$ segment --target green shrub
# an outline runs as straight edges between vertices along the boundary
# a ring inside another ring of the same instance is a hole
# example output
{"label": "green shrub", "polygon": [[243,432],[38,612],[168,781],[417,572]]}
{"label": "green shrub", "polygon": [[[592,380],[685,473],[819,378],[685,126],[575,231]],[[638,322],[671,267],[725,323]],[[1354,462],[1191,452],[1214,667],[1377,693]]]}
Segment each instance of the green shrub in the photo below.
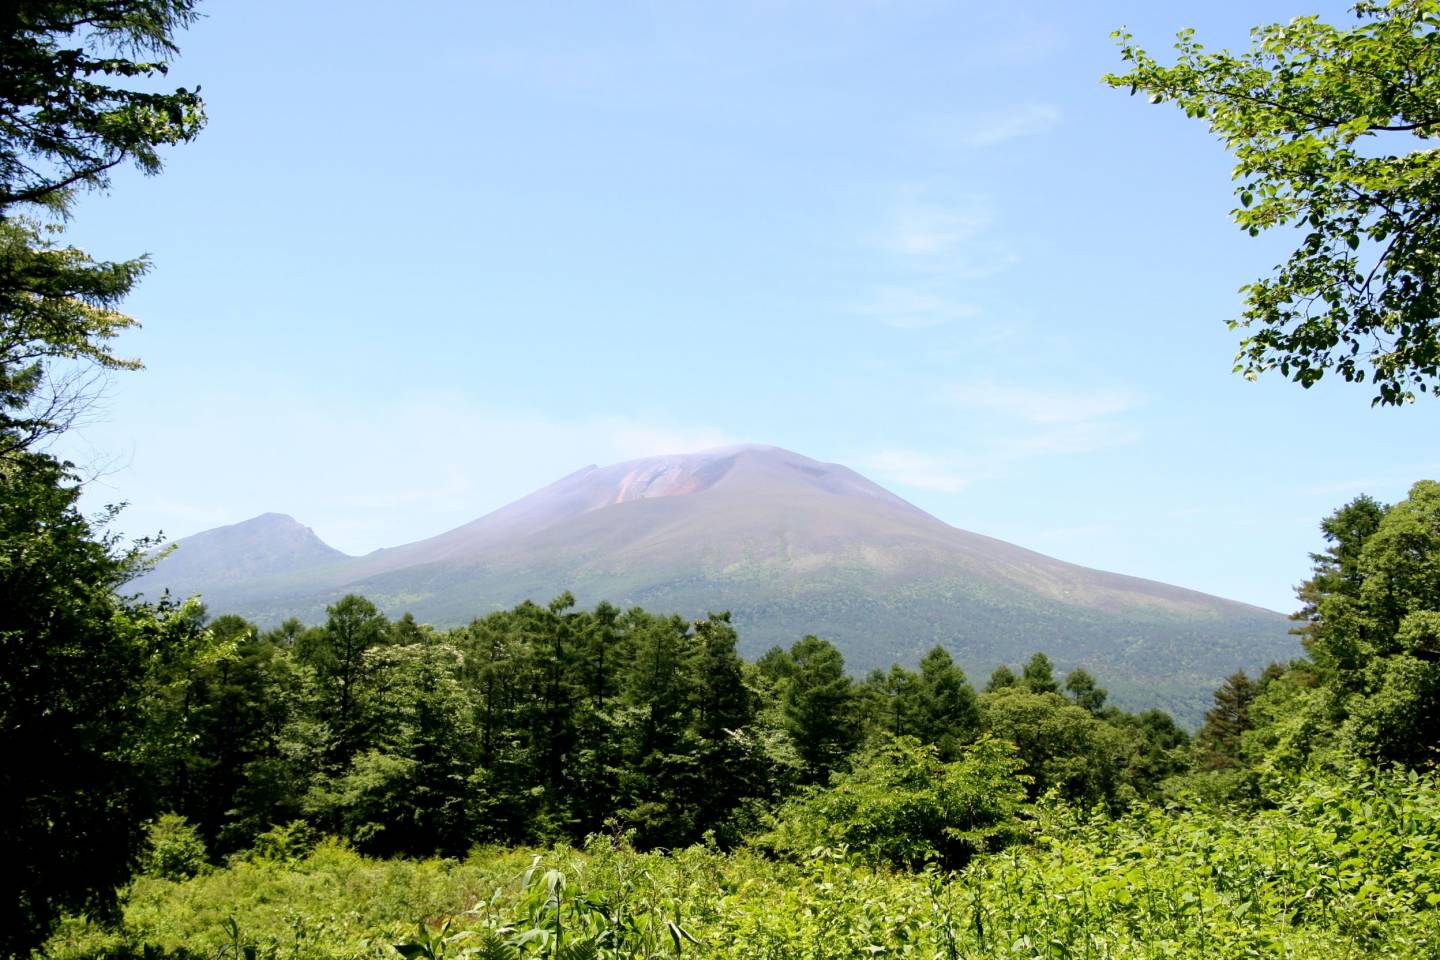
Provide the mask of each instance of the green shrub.
{"label": "green shrub", "polygon": [[286,824],[273,827],[257,836],[250,850],[241,855],[240,859],[266,860],[280,862],[292,862],[305,858],[314,848],[321,837],[305,821],[297,820]]}
{"label": "green shrub", "polygon": [[1015,748],[1007,742],[986,737],[961,749],[959,759],[942,763],[938,749],[908,736],[886,740],[861,759],[852,772],[837,776],[829,788],[814,790],[785,804],[779,811],[774,829],[759,841],[762,847],[793,856],[824,848],[840,848],[868,862],[911,868],[934,864],[944,869],[958,869],[979,853],[1001,849],[1026,833],[1020,814],[1024,808],[1026,783]]}
{"label": "green shrub", "polygon": [[206,848],[195,827],[178,814],[163,814],[149,826],[147,844],[140,871],[147,876],[170,880],[182,880],[195,876],[208,866]]}

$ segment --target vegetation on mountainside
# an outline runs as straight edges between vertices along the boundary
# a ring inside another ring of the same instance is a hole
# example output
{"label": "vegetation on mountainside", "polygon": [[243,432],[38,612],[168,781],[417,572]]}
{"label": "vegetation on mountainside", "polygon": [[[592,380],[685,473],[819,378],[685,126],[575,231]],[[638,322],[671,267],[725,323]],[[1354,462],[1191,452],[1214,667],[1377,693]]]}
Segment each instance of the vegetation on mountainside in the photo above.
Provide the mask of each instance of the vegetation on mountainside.
{"label": "vegetation on mountainside", "polygon": [[[787,646],[806,633],[818,633],[842,652],[851,669],[861,673],[899,661],[913,665],[936,644],[947,647],[975,677],[1046,648],[1068,669],[1083,666],[1104,674],[1115,704],[1129,710],[1160,706],[1188,727],[1198,726],[1216,683],[1240,667],[1256,672],[1273,659],[1288,659],[1301,651],[1281,615],[1238,604],[1224,604],[1212,615],[1163,606],[1114,610],[1075,605],[1018,590],[996,590],[973,578],[953,573],[927,580],[886,584],[867,570],[810,570],[801,583],[789,584],[774,574],[709,576],[678,552],[664,573],[639,573],[631,581],[608,575],[574,577],[575,571],[561,565],[514,575],[468,564],[426,569],[423,577],[406,571],[366,582],[359,592],[393,617],[408,612],[436,626],[459,626],[495,608],[493,598],[546,600],[551,583],[572,583],[575,596],[672,612],[699,619],[709,610],[729,610],[740,635],[740,654],[754,659],[774,644]],[[347,590],[290,590],[309,575],[304,572],[201,593],[215,609],[238,613],[264,626],[274,626],[292,615],[316,623]],[[159,571],[145,582],[155,596],[163,579]]]}

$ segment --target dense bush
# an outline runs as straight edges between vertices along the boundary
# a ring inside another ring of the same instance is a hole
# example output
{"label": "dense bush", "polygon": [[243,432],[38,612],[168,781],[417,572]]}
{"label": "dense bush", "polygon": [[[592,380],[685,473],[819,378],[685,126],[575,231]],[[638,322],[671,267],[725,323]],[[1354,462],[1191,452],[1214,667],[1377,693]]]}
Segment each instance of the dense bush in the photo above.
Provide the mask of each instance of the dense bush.
{"label": "dense bush", "polygon": [[171,880],[182,880],[195,876],[207,866],[207,855],[205,846],[196,829],[177,814],[164,814],[149,827],[146,848],[141,865],[144,875]]}
{"label": "dense bush", "polygon": [[962,867],[977,854],[1002,848],[1027,832],[1019,817],[1024,804],[1026,779],[1020,773],[1021,763],[1012,744],[986,737],[961,749],[958,759],[943,763],[939,747],[922,744],[909,736],[883,741],[857,762],[853,771],[836,777],[831,788],[813,790],[784,804],[777,813],[774,828],[758,842],[762,847],[796,858],[825,848],[853,854],[865,862],[917,869],[930,863],[947,870]]}

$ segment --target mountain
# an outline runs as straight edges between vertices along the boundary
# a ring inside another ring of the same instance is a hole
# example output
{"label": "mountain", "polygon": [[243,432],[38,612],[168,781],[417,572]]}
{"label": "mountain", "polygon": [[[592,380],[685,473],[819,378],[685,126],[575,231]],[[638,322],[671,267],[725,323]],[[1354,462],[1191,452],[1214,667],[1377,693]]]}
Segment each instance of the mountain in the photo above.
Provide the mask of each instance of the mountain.
{"label": "mountain", "polygon": [[1082,664],[1098,676],[1122,706],[1162,706],[1194,721],[1217,683],[1238,668],[1253,670],[1300,653],[1281,614],[1154,581],[1088,569],[948,525],[842,465],[822,463],[776,447],[746,445],[583,469],[492,513],[435,537],[353,558],[332,550],[292,520],[271,515],[190,537],[137,586],[147,591],[201,592],[212,611],[238,612],[269,625],[289,615],[319,622],[326,606],[350,591],[363,593],[394,615],[407,610],[435,625],[453,625],[528,598],[543,602],[568,589],[586,606],[602,600],[699,617],[709,610],[732,610],[747,655],[815,633],[835,642],[856,671],[916,660],[937,642],[948,648],[979,684],[999,662],[1017,663],[1042,649],[1063,669]]}
{"label": "mountain", "polygon": [[179,541],[174,550],[160,562],[158,571],[133,582],[132,587],[150,593],[171,584],[181,585],[185,593],[203,590],[207,594],[226,585],[288,574],[351,558],[346,554],[327,545],[310,529],[289,516],[276,513],[266,513],[246,521],[205,531]]}

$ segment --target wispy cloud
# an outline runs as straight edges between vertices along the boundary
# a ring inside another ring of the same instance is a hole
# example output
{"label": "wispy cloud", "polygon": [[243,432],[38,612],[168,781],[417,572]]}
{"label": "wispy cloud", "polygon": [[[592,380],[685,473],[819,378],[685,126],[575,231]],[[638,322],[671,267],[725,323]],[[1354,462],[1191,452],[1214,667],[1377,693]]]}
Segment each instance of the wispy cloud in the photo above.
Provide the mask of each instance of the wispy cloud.
{"label": "wispy cloud", "polygon": [[886,213],[886,225],[879,237],[879,249],[890,257],[890,266],[897,272],[947,281],[983,279],[1005,270],[1018,260],[996,228],[996,214],[993,201],[983,194],[956,194],[942,187],[909,185],[901,189]]}
{"label": "wispy cloud", "polygon": [[941,124],[938,133],[941,138],[967,147],[978,148],[990,147],[1020,138],[1045,134],[1059,125],[1062,115],[1061,110],[1053,104],[1033,102],[1002,109],[997,109],[946,120]]}
{"label": "wispy cloud", "polygon": [[901,329],[920,329],[939,326],[959,320],[977,317],[983,312],[973,304],[961,302],[922,289],[899,287],[876,289],[870,298],[854,307],[853,312],[862,316],[872,317],[887,325]]}
{"label": "wispy cloud", "polygon": [[922,191],[910,187],[890,211],[890,226],[882,240],[884,246],[899,257],[927,260],[952,256],[965,245],[972,243],[990,227],[993,217],[988,200],[979,196],[952,200],[925,196]]}
{"label": "wispy cloud", "polygon": [[864,458],[864,465],[890,481],[911,487],[947,493],[957,493],[980,481],[1002,480],[1029,462],[1063,456],[1082,455],[1133,443],[1140,439],[1140,431],[1132,425],[1095,422],[1056,425],[1034,431],[976,437],[964,449],[938,453],[901,448],[887,448]]}
{"label": "wispy cloud", "polygon": [[985,311],[976,301],[979,284],[1011,267],[1019,260],[997,228],[993,202],[985,195],[956,192],[940,185],[908,185],[897,189],[881,212],[878,227],[865,238],[876,278],[874,284],[857,292],[850,311],[900,329],[923,329],[981,317]]}
{"label": "wispy cloud", "polygon": [[1062,388],[997,382],[993,378],[947,386],[942,392],[945,399],[964,408],[1015,417],[1033,424],[1070,424],[1090,422],[1132,410],[1143,404],[1143,397],[1133,390],[1108,387],[1088,389]]}
{"label": "wispy cloud", "polygon": [[1066,37],[1054,23],[1035,14],[1018,14],[1012,10],[997,11],[997,16],[1002,17],[1003,26],[979,54],[976,62],[1012,65],[1037,63],[1049,58],[1066,45]]}
{"label": "wispy cloud", "polygon": [[1403,466],[1377,471],[1366,477],[1303,487],[1300,492],[1306,495],[1336,495],[1370,493],[1393,490],[1406,491],[1417,479],[1440,476],[1440,463],[1422,463]]}
{"label": "wispy cloud", "polygon": [[864,465],[891,482],[919,489],[955,494],[980,481],[1002,479],[1032,461],[1091,453],[1139,441],[1140,429],[1123,415],[1142,407],[1144,399],[1132,391],[1115,388],[1085,390],[989,381],[947,387],[939,398],[973,414],[965,445],[940,452],[888,447],[864,458]]}
{"label": "wispy cloud", "polygon": [[913,488],[948,493],[959,493],[976,481],[989,475],[988,469],[971,457],[963,454],[939,455],[912,449],[892,448],[878,451],[863,459],[861,467],[878,475],[888,481]]}

